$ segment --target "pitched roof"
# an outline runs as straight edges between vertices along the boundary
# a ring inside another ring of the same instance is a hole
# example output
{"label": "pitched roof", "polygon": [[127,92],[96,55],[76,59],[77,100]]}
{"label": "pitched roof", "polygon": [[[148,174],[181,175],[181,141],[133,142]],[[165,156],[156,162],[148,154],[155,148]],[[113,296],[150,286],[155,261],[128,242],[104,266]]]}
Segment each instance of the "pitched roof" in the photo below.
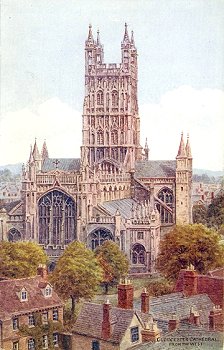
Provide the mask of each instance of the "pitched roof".
{"label": "pitched roof", "polygon": [[[102,324],[103,318],[103,304],[88,303],[84,303],[80,313],[74,326],[72,332],[96,338],[101,339]],[[120,343],[134,316],[136,315],[141,322],[147,322],[152,316],[130,309],[124,309],[116,307],[111,307],[110,317],[112,329],[111,338],[107,340],[116,343]]]}
{"label": "pitched roof", "polygon": [[[207,294],[200,294],[186,297],[181,292],[168,294],[158,297],[153,297],[150,302],[150,311],[155,319],[168,320],[175,314],[180,320],[188,319],[190,315],[190,309],[192,308],[200,313],[200,320],[202,324],[206,324],[208,321],[209,313],[213,308],[214,304],[208,296]],[[139,300],[135,302],[135,307],[139,309],[140,307],[140,302]]]}
{"label": "pitched roof", "polygon": [[115,215],[117,208],[122,216],[125,218],[129,218],[131,217],[131,213],[132,205],[135,204],[136,206],[137,202],[134,199],[128,198],[124,199],[122,199],[109,201],[102,203],[100,206],[107,210],[111,215]]}
{"label": "pitched roof", "polygon": [[80,158],[47,158],[43,161],[42,170],[43,172],[47,172],[49,171],[56,170],[56,162],[58,162],[57,167],[58,170],[69,171],[78,171],[80,168]]}
{"label": "pitched roof", "polygon": [[141,161],[137,161],[135,164],[135,176],[138,178],[142,178],[149,177],[153,178],[164,177],[175,177],[176,173],[176,161],[174,160],[155,160],[157,161],[151,160],[145,160]]}
{"label": "pitched roof", "polygon": [[20,203],[21,203],[21,200],[16,200],[16,201],[5,203],[1,203],[0,205],[0,209],[4,209],[3,208],[8,212],[9,212],[13,209]]}
{"label": "pitched roof", "polygon": [[[58,296],[54,290],[52,290],[52,296],[48,297],[45,297],[42,292],[41,288],[43,288],[43,282],[45,282],[41,276],[35,276],[35,277],[16,279],[8,279],[0,281],[0,320],[8,319],[19,314],[27,312],[33,312],[42,309],[50,308],[56,306],[62,306],[63,304],[61,300]],[[24,287],[28,294],[28,300],[21,303],[19,293]]]}

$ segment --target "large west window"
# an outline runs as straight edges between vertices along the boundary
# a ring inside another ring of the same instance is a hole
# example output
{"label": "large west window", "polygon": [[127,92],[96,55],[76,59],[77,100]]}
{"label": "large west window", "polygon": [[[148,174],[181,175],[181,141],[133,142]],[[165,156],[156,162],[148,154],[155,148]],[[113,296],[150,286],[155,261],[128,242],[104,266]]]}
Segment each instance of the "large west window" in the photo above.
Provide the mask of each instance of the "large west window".
{"label": "large west window", "polygon": [[55,190],[49,193],[48,193],[42,197],[39,201],[39,243],[46,245],[50,244],[55,245],[61,245],[68,244],[75,239],[76,225],[76,208],[74,200],[70,197],[64,193],[60,191]]}

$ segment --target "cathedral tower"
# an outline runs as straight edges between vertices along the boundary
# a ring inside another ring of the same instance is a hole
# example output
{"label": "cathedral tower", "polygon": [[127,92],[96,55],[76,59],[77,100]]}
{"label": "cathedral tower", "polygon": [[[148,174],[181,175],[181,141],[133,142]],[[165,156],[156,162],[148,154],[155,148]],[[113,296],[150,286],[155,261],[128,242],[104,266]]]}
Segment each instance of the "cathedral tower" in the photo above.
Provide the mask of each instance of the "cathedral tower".
{"label": "cathedral tower", "polygon": [[89,26],[89,33],[85,45],[85,94],[83,112],[83,123],[82,132],[83,138],[81,150],[81,154],[82,160],[87,154],[89,166],[92,168],[96,165],[105,172],[121,171],[126,172],[133,169],[135,161],[141,159],[142,150],[140,144],[140,122],[138,114],[137,87],[137,51],[135,46],[133,34],[129,37],[127,25],[125,23],[125,30],[123,39],[121,43],[121,64],[105,64],[103,60],[104,56],[103,47],[100,41],[99,30],[97,33],[97,41],[94,40],[91,26]]}
{"label": "cathedral tower", "polygon": [[191,149],[189,140],[189,136],[187,136],[187,142],[185,147],[185,145],[182,132],[178,153],[176,159],[176,224],[187,224],[192,222],[191,194],[192,190],[192,160]]}

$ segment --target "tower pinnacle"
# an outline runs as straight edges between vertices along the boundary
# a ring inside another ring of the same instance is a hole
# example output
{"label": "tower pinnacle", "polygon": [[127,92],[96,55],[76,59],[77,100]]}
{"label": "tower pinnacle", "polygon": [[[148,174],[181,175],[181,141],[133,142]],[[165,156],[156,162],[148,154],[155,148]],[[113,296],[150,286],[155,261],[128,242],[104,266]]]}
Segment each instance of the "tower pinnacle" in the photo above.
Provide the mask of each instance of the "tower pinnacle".
{"label": "tower pinnacle", "polygon": [[187,134],[187,141],[185,151],[186,149],[186,154],[188,158],[192,158],[191,149],[189,138],[189,134]]}
{"label": "tower pinnacle", "polygon": [[123,43],[129,43],[129,37],[127,27],[127,23],[125,23],[125,33],[124,34]]}
{"label": "tower pinnacle", "polygon": [[89,30],[87,42],[92,43],[93,45],[94,41],[92,31],[92,26],[93,25],[89,24]]}
{"label": "tower pinnacle", "polygon": [[184,142],[183,135],[183,131],[181,134],[181,138],[178,152],[177,157],[177,158],[186,157],[185,143]]}

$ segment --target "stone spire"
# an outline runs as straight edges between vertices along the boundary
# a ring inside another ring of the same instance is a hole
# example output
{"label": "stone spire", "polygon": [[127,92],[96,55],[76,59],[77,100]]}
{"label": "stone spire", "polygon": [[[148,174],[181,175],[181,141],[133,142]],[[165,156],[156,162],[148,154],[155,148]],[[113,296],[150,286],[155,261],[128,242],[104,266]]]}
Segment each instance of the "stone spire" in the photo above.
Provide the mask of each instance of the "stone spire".
{"label": "stone spire", "polygon": [[32,145],[30,145],[30,150],[29,163],[28,161],[29,164],[33,162],[34,158],[33,159],[33,154]]}
{"label": "stone spire", "polygon": [[47,148],[46,141],[45,139],[42,147],[41,157],[42,155],[42,160],[44,160],[48,158],[49,158],[48,149]]}
{"label": "stone spire", "polygon": [[100,33],[98,29],[97,32],[97,42],[96,40],[97,46],[101,46],[100,39]]}
{"label": "stone spire", "polygon": [[129,37],[127,27],[127,23],[125,23],[125,30],[124,34],[123,43],[129,43],[130,41],[129,42]]}
{"label": "stone spire", "polygon": [[92,26],[93,25],[89,24],[89,31],[88,35],[87,42],[93,44],[94,42],[94,40],[92,32]]}
{"label": "stone spire", "polygon": [[144,152],[145,154],[145,159],[148,160],[149,156],[149,149],[147,139],[146,137]]}
{"label": "stone spire", "polygon": [[181,138],[178,152],[177,157],[177,158],[186,157],[185,143],[184,142],[183,135],[183,131],[181,134]]}
{"label": "stone spire", "polygon": [[192,158],[191,149],[189,138],[189,133],[187,136],[187,141],[185,149],[187,157],[190,158]]}
{"label": "stone spire", "polygon": [[135,48],[134,34],[133,29],[131,32],[131,43]]}
{"label": "stone spire", "polygon": [[40,155],[37,144],[36,139],[35,137],[35,141],[33,150],[32,154],[35,161],[36,160],[40,159]]}

